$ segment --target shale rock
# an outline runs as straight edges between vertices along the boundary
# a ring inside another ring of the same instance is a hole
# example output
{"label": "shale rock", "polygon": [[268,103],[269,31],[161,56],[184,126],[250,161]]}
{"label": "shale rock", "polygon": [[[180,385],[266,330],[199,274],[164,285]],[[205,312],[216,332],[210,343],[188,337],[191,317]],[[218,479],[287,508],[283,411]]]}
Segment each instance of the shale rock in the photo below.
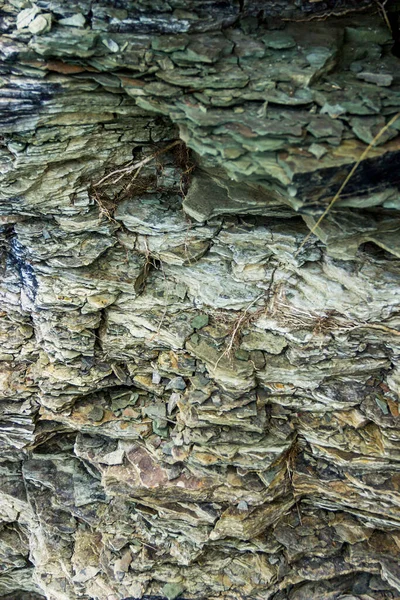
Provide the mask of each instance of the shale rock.
{"label": "shale rock", "polygon": [[0,597],[6,600],[122,600],[126,599],[251,600],[388,600],[400,596],[400,364],[400,199],[400,80],[396,2],[357,1],[179,2],[12,0],[1,3],[0,216],[1,223],[0,416]]}

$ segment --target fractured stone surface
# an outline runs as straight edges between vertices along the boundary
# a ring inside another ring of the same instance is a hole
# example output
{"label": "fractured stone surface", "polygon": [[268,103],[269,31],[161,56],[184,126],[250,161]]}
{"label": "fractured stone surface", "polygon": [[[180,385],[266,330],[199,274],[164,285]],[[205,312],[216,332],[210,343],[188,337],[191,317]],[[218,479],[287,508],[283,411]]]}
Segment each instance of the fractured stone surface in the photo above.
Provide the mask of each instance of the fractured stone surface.
{"label": "fractured stone surface", "polygon": [[[365,2],[312,2],[228,3],[86,2],[12,0],[2,7],[0,118],[1,319],[0,324],[0,598],[18,600],[122,600],[127,598],[297,600],[395,598],[400,594],[399,266],[399,168],[400,86],[398,60],[391,52],[391,34]],[[328,216],[308,235],[358,159],[388,121],[393,121],[364,159]]]}

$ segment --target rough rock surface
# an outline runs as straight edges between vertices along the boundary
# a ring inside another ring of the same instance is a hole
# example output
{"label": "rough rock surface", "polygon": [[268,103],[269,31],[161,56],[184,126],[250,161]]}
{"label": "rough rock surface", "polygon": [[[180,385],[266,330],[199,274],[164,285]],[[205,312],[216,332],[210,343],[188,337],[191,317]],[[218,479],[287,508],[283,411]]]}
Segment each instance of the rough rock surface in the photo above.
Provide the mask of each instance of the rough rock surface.
{"label": "rough rock surface", "polygon": [[[178,1],[7,0],[0,3],[0,217],[1,221],[0,418],[0,596],[5,600],[121,600],[126,598],[296,600],[386,600],[400,597],[400,365],[400,175],[400,62],[392,51],[399,7],[389,2],[383,20],[370,1]],[[308,235],[358,160],[358,169],[312,237]],[[382,132],[368,155],[366,148]]]}

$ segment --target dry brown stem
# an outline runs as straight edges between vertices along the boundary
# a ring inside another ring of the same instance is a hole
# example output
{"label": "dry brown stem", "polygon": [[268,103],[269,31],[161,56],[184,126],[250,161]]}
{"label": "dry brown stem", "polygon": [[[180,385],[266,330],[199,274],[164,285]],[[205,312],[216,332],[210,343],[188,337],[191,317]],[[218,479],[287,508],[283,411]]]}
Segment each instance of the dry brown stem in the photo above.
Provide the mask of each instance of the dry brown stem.
{"label": "dry brown stem", "polygon": [[[261,294],[252,301],[246,308],[238,317],[235,322],[232,332],[230,336],[229,341],[224,351],[220,356],[214,366],[214,370],[218,367],[219,362],[225,357],[230,357],[238,336],[245,323],[255,317],[255,314],[249,314],[249,311],[254,304],[263,297],[264,294]],[[266,308],[262,307],[262,312]]]}
{"label": "dry brown stem", "polygon": [[93,185],[96,187],[99,186],[116,175],[118,176],[116,179],[111,182],[114,184],[118,183],[121,179],[127,175],[136,171],[155,159],[160,155],[165,153],[179,144],[183,144],[181,140],[175,140],[174,142],[138,162],[128,165],[124,168],[113,171],[105,176]]}
{"label": "dry brown stem", "polygon": [[375,0],[375,4],[376,3],[378,7],[378,11],[381,13],[384,20],[391,34],[393,34],[392,28],[387,14],[386,9],[387,0],[379,1],[381,0]]}
{"label": "dry brown stem", "polygon": [[93,196],[95,201],[99,208],[99,212],[100,220],[104,217],[111,222],[118,224],[116,220],[114,219],[113,215],[116,207],[116,203],[106,194],[104,192],[100,194],[98,191],[93,188],[90,191]]}
{"label": "dry brown stem", "polygon": [[341,196],[342,192],[353,176],[360,163],[365,159],[382,136],[396,120],[400,118],[400,113],[398,113],[390,119],[386,125],[382,127],[382,128],[363,152],[352,168],[337,192],[323,213],[312,228],[303,241],[294,256],[297,256],[308,240],[316,231],[323,220],[330,211],[334,205]]}

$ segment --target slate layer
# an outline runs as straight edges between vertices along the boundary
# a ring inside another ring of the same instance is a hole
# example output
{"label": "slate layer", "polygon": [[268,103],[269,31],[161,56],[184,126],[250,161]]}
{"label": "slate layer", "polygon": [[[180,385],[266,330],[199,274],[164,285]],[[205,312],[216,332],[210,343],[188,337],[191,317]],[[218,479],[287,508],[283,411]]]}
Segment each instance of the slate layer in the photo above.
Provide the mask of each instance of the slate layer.
{"label": "slate layer", "polygon": [[[399,60],[391,52],[391,34],[374,11],[349,11],[356,3],[269,3],[261,16],[252,3],[150,3],[28,2],[17,0],[2,7],[0,115],[1,314],[0,465],[0,594],[7,598],[108,600],[147,597],[228,599],[393,598],[400,592],[399,391],[399,120],[392,119],[400,111]],[[365,160],[329,215],[310,239],[307,235],[371,140],[390,119],[394,121]]]}

